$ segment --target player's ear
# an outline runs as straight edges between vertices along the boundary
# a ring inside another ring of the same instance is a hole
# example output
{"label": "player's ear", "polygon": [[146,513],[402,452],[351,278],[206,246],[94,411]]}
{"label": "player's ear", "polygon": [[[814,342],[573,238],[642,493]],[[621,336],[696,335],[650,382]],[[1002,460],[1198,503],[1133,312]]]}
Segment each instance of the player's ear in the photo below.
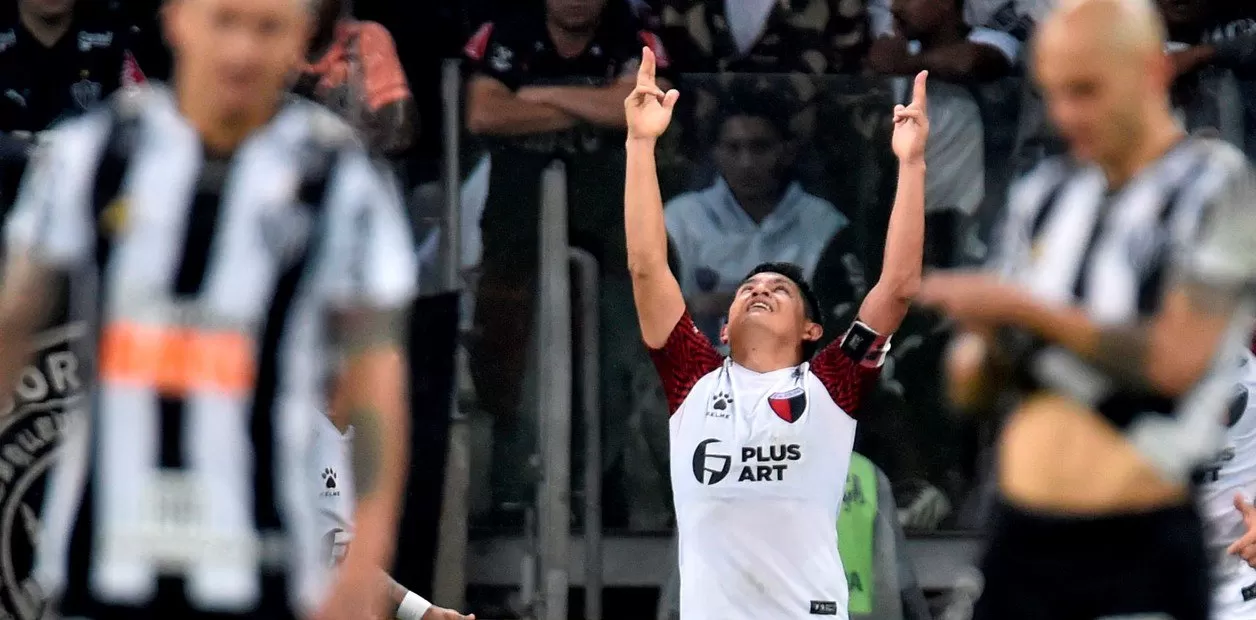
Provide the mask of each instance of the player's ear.
{"label": "player's ear", "polygon": [[823,327],[819,324],[807,319],[803,334],[803,340],[809,342],[814,342],[819,340],[823,335]]}
{"label": "player's ear", "polygon": [[722,323],[719,335],[721,343],[725,345],[729,344],[728,331],[728,319],[726,315],[722,322]]}

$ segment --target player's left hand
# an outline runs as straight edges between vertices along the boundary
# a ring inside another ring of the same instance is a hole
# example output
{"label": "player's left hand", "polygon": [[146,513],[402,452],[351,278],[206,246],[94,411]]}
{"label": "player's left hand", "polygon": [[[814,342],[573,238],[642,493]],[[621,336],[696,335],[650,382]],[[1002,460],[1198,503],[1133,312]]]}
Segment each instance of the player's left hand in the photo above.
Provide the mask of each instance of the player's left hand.
{"label": "player's left hand", "polygon": [[958,270],[931,273],[925,276],[914,302],[941,312],[962,324],[995,325],[1014,323],[1022,310],[1032,303],[1025,292],[1000,280],[989,273]]}
{"label": "player's left hand", "polygon": [[475,620],[474,614],[464,615],[454,610],[433,606],[422,616],[422,620]]}
{"label": "player's left hand", "polygon": [[1242,516],[1247,532],[1227,548],[1227,553],[1238,556],[1248,563],[1251,567],[1256,568],[1256,507],[1240,493],[1234,496],[1234,506]]}
{"label": "player's left hand", "polygon": [[916,75],[913,86],[912,100],[908,106],[896,105],[893,114],[892,150],[902,164],[924,164],[925,149],[929,130],[929,121],[927,111],[927,95],[926,86],[928,71],[923,71]]}

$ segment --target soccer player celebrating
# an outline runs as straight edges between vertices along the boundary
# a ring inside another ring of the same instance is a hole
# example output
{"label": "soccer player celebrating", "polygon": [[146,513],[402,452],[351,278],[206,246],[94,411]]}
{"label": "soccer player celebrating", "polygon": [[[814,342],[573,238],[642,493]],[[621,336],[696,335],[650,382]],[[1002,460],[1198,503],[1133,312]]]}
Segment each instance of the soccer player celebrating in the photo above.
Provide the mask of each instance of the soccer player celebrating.
{"label": "soccer player celebrating", "polygon": [[685,620],[802,619],[818,616],[847,617],[847,585],[834,531],[854,438],[856,411],[863,397],[874,386],[892,334],[899,326],[921,281],[923,235],[924,151],[928,130],[924,72],[916,77],[912,105],[895,107],[892,147],[899,160],[898,190],[890,221],[881,278],[862,302],[857,319],[840,340],[816,353],[824,316],[797,266],[770,263],[754,268],[736,292],[722,336],[731,349],[730,359],[724,359],[695,327],[667,261],[667,239],[654,156],[655,140],[667,129],[679,92],[664,92],[656,85],[652,52],[645,48],[635,90],[625,102],[628,132],[625,207],[628,260],[642,332],[664,384],[670,405],[671,471],[680,540],[680,613]]}

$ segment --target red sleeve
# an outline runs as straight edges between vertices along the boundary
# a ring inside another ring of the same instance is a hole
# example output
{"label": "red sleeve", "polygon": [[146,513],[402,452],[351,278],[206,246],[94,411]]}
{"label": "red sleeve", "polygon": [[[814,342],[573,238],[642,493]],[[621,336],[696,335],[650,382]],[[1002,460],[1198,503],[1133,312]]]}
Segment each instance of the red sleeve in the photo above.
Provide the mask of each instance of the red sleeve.
{"label": "red sleeve", "polygon": [[411,97],[405,74],[396,51],[394,41],[386,28],[376,22],[362,22],[358,38],[359,52],[364,71],[365,93],[367,103],[370,111],[377,111],[383,107]]}
{"label": "red sleeve", "polygon": [[650,355],[662,382],[669,406],[669,416],[677,411],[694,386],[701,378],[720,367],[724,359],[715,349],[707,337],[700,332],[694,323],[687,309],[676,324],[662,348],[649,350]]}
{"label": "red sleeve", "polygon": [[463,53],[472,60],[478,62],[483,61],[487,50],[488,45],[492,37],[494,26],[493,22],[485,22],[468,41],[463,48]]}
{"label": "red sleeve", "polygon": [[[881,356],[877,355],[861,360],[857,359],[843,349],[842,344],[847,339],[846,335],[830,343],[814,356],[810,365],[810,370],[822,383],[835,403],[851,416],[856,418],[860,407],[867,396],[871,394],[879,380],[881,372]],[[873,349],[881,349],[888,345],[888,337],[882,337],[881,342],[874,345]]]}

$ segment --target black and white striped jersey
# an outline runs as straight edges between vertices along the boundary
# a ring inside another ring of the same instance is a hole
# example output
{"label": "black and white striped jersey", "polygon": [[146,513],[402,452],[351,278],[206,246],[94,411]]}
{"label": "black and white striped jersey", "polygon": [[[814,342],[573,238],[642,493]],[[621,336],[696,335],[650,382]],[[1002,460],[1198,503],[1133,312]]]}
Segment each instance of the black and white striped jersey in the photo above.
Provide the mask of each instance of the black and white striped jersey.
{"label": "black and white striped jersey", "polygon": [[82,424],[68,432],[63,459],[50,477],[37,570],[42,585],[60,600],[62,616],[110,617],[118,610],[145,607],[210,614],[228,613],[280,619],[316,603],[324,584],[308,460],[312,430],[325,404],[325,379],[330,370],[329,320],[338,309],[403,309],[414,295],[417,276],[412,239],[396,193],[338,119],[314,104],[292,101],[226,159],[209,157],[168,91],[154,87],[117,97],[109,109],[59,126],[32,166],[6,230],[8,248],[71,275],[70,300],[92,325],[94,389]]}
{"label": "black and white striped jersey", "polygon": [[[1241,242],[1216,233],[1217,228],[1253,232],[1252,222],[1256,219],[1256,198],[1247,161],[1239,150],[1219,140],[1188,137],[1120,187],[1110,187],[1103,172],[1095,165],[1084,165],[1062,157],[1044,161],[1012,189],[1002,235],[998,238],[992,267],[1046,303],[1079,306],[1098,324],[1132,324],[1157,313],[1171,278],[1181,276],[1256,282],[1256,235]],[[1212,420],[1186,418],[1181,402],[1108,388],[1100,374],[1054,348],[1046,347],[1023,359],[1035,381],[1097,405],[1098,411],[1128,433],[1137,445],[1152,426],[1158,438],[1173,435],[1182,442],[1179,454],[1208,454],[1208,445],[1220,437],[1221,404]],[[1188,459],[1179,459],[1174,473],[1181,473]],[[1145,414],[1176,414],[1176,419]],[[1186,432],[1184,425],[1199,432]]]}

